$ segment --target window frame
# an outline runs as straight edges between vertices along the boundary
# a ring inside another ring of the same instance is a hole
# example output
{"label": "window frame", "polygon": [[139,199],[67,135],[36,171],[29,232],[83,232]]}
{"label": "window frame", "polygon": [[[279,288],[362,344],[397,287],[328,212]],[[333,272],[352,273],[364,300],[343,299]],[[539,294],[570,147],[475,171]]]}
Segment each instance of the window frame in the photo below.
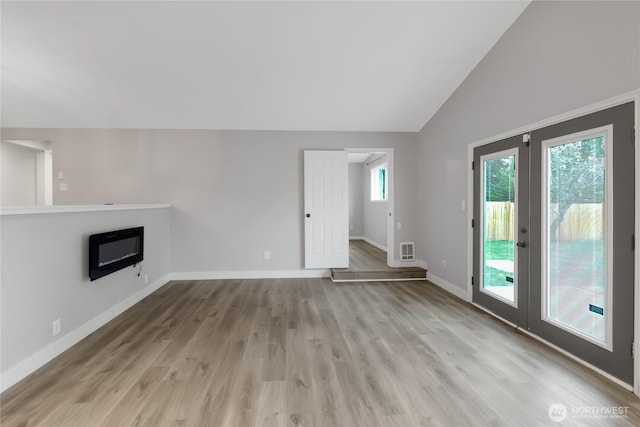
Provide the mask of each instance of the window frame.
{"label": "window frame", "polygon": [[[388,162],[386,161],[378,165],[371,167],[370,172],[370,202],[388,202],[389,196],[389,171]],[[377,198],[380,193],[380,186],[379,171],[384,169],[384,180],[382,192],[382,198]]]}

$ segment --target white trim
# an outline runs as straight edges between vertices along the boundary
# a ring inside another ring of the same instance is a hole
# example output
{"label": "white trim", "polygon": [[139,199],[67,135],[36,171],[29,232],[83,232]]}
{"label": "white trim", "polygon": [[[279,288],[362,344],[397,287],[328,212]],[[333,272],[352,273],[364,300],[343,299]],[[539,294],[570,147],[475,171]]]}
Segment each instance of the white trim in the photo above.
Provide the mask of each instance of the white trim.
{"label": "white trim", "polygon": [[22,147],[37,153],[36,180],[40,184],[42,184],[42,190],[39,185],[36,194],[36,205],[42,205],[51,206],[53,203],[53,180],[52,155],[51,142],[47,140],[1,140],[3,142]]}
{"label": "white trim", "polygon": [[89,212],[100,212],[109,211],[132,210],[154,209],[165,208],[170,208],[172,204],[123,204],[119,205],[109,204],[103,205],[64,205],[42,206],[4,206],[0,208],[0,216],[38,214],[51,214],[66,213]]}
{"label": "white trim", "polygon": [[[640,142],[640,90],[635,92],[634,100],[635,102],[635,120],[634,125],[635,131],[635,169],[634,171],[635,177],[635,239],[640,238]],[[635,294],[634,317],[635,332],[634,343],[635,348],[637,349],[640,344],[640,306],[640,250],[636,249],[634,253],[634,290]],[[634,362],[634,393],[640,397],[640,357],[636,349]]]}
{"label": "white trim", "polygon": [[596,103],[561,114],[527,125],[521,127],[479,140],[470,144],[474,148],[521,134],[531,132],[537,130],[559,123],[578,118],[583,116],[630,102],[635,100],[638,95],[639,90],[635,90]]}
{"label": "white trim", "polygon": [[36,151],[44,151],[51,150],[51,142],[48,140],[1,140],[4,142],[10,143],[16,145]]}
{"label": "white trim", "polygon": [[350,234],[349,239],[350,240],[363,240],[365,239],[364,236],[351,236]]}
{"label": "white trim", "polygon": [[362,237],[361,240],[383,251],[388,253],[387,247],[384,246],[366,237]]}
{"label": "white trim", "polygon": [[[541,243],[541,320],[551,324],[591,343],[612,352],[613,348],[613,332],[612,327],[613,309],[612,305],[613,297],[613,177],[612,149],[613,145],[613,125],[608,125],[541,141],[541,164],[542,168],[541,187],[541,229],[544,234]],[[606,257],[605,272],[605,282],[607,293],[605,297],[605,316],[606,328],[604,341],[600,341],[571,326],[549,317],[547,300],[549,284],[548,261],[549,247],[549,225],[548,221],[549,203],[548,197],[549,191],[549,149],[558,146],[601,136],[605,139],[605,194],[604,203],[605,209],[603,213],[605,226],[604,243]]]}
{"label": "white trim", "polygon": [[395,268],[412,267],[417,267],[422,268],[426,270],[428,270],[426,261],[415,259],[417,260],[411,261],[406,261],[394,260],[393,264],[388,266],[391,267]]}
{"label": "white trim", "polygon": [[302,269],[298,270],[271,270],[229,271],[207,271],[185,272],[175,272],[171,273],[171,280],[209,280],[232,279],[252,279],[275,278],[326,278],[330,277],[330,270],[326,269]]}
{"label": "white trim", "polygon": [[459,287],[427,271],[427,280],[438,286],[448,292],[470,303],[470,300],[465,290],[465,289]]}
{"label": "white trim", "polygon": [[[388,185],[389,181],[388,170],[389,169],[387,160],[379,164],[371,166],[369,170],[370,176],[370,202],[388,202]],[[374,188],[380,189],[375,183],[379,181],[378,180],[374,173],[382,169],[386,170],[385,171],[384,176],[384,187],[386,191],[386,194],[382,194],[387,197],[381,199],[373,198],[377,196],[375,193]]]}
{"label": "white trim", "polygon": [[347,282],[391,282],[414,281],[427,281],[427,278],[396,278],[374,279],[335,279],[332,277],[330,277],[331,281],[336,283]]}
{"label": "white trim", "polygon": [[390,265],[395,262],[395,180],[394,150],[390,148],[387,154],[388,174],[388,203],[387,210],[388,208],[387,225],[387,264]]}
{"label": "white trim", "polygon": [[583,366],[588,368],[627,390],[633,391],[633,387],[599,368],[585,361],[557,346],[507,320],[493,312],[473,302],[472,305],[490,315],[500,321],[512,327],[516,330],[555,350]]}
{"label": "white trim", "polygon": [[[473,275],[473,229],[471,225],[474,210],[473,201],[473,173],[471,166],[473,159],[473,151],[477,147],[541,128],[629,102],[634,102],[635,110],[636,147],[635,154],[635,237],[640,240],[640,122],[640,88],[635,90],[577,109],[537,122],[479,140],[468,144],[467,197],[468,212],[467,217],[467,301],[472,301],[473,290],[470,279]],[[636,250],[634,257],[635,262],[634,269],[634,283],[635,299],[634,316],[635,320],[634,325],[640,325],[640,250]],[[640,357],[636,356],[634,364],[634,393],[640,397]],[[640,348],[640,327],[635,327],[635,345]],[[640,353],[637,349],[636,354]]]}
{"label": "white trim", "polygon": [[113,306],[77,328],[67,333],[57,340],[3,372],[0,379],[0,392],[3,392],[18,382],[98,329],[161,287],[170,281],[170,275],[168,274],[158,279],[149,285]]}
{"label": "white trim", "polygon": [[414,267],[418,267],[423,268],[419,260],[412,261],[408,261],[394,260],[394,262],[389,267],[395,268]]}
{"label": "white trim", "polygon": [[[480,191],[481,196],[485,194],[485,187],[484,170],[485,162],[511,156],[514,156],[514,210],[513,235],[515,240],[518,234],[517,230],[519,227],[518,220],[519,182],[518,178],[519,170],[518,164],[520,155],[518,147],[512,148],[480,156],[480,172],[481,176]],[[479,260],[482,270],[478,282],[478,291],[494,299],[517,309],[518,307],[518,291],[519,287],[518,268],[518,251],[514,248],[514,256],[513,263],[514,269],[513,274],[515,279],[514,288],[514,300],[510,301],[504,297],[493,292],[485,290],[483,281],[485,262],[483,254],[485,251],[481,251]],[[480,234],[483,244],[485,240],[485,233],[483,208],[481,209],[479,221]]]}

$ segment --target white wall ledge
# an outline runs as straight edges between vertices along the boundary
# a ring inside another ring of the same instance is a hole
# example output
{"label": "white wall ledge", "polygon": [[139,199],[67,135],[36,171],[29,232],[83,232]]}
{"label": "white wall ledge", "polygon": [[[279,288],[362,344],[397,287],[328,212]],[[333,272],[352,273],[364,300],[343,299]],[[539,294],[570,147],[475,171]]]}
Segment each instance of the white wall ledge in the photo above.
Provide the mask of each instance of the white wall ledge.
{"label": "white wall ledge", "polygon": [[42,206],[16,206],[0,207],[0,216],[18,215],[41,214],[76,213],[79,212],[101,212],[110,211],[135,210],[169,208],[173,205],[170,204],[107,204],[103,205],[64,205]]}

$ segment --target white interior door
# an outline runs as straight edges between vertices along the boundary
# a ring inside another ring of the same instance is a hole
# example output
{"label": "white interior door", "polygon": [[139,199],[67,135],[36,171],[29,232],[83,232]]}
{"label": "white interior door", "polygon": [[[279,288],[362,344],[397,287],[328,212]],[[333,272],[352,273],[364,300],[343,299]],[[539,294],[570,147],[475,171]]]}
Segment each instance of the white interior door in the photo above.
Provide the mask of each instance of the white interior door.
{"label": "white interior door", "polygon": [[348,160],[346,151],[325,151],[305,150],[304,155],[304,202],[305,224],[305,268],[345,268],[349,267],[348,220]]}

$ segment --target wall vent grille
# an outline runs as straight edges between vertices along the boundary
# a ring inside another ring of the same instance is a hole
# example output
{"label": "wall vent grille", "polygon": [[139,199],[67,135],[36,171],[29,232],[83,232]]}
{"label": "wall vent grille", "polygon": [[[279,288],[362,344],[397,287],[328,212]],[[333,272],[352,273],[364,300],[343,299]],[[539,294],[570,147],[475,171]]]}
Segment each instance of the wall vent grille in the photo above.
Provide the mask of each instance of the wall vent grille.
{"label": "wall vent grille", "polygon": [[415,261],[415,249],[414,251],[415,243],[413,242],[400,242],[400,260],[403,261]]}

